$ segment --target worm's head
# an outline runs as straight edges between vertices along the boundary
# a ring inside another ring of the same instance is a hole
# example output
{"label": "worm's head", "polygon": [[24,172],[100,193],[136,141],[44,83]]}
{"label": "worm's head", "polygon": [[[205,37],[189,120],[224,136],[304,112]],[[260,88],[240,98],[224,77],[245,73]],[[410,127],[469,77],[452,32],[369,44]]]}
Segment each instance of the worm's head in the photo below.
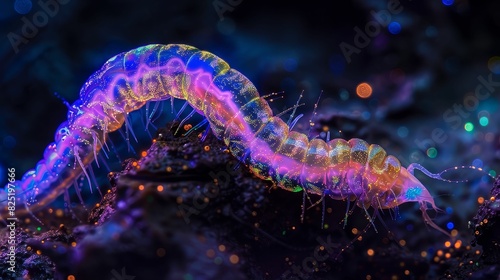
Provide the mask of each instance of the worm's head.
{"label": "worm's head", "polygon": [[[442,211],[436,206],[433,198],[425,186],[412,174],[405,168],[401,167],[399,175],[390,191],[385,198],[381,208],[394,208],[401,204],[409,202],[418,202],[420,206],[420,210],[422,211],[422,217],[427,224],[449,236],[449,233],[434,223],[427,213],[427,210],[431,208],[436,211]],[[430,205],[430,208],[427,206]]]}

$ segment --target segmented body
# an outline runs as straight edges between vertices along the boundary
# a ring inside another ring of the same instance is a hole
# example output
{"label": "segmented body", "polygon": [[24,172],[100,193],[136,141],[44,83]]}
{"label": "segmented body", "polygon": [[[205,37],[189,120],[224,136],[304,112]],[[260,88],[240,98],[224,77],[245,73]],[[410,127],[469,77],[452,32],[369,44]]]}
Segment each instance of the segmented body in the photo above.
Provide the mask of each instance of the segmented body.
{"label": "segmented body", "polygon": [[[160,101],[172,98],[184,99],[199,113],[206,117],[214,134],[225,142],[232,154],[249,166],[253,173],[264,180],[271,180],[280,187],[293,192],[302,191],[312,194],[327,195],[335,199],[356,199],[359,207],[391,208],[408,201],[419,201],[427,223],[435,226],[425,213],[426,202],[435,208],[432,198],[424,186],[392,156],[388,155],[380,146],[357,139],[348,140],[336,139],[326,142],[320,139],[310,139],[304,134],[290,130],[287,124],[279,117],[274,116],[267,102],[248,79],[215,55],[186,45],[148,45],[117,55],[106,62],[103,67],[90,77],[81,89],[80,99],[71,105],[67,121],[61,124],[55,135],[55,141],[46,148],[43,159],[19,181],[15,182],[18,203],[25,203],[32,212],[45,206],[66,190],[94,159],[106,140],[106,135],[124,125],[128,113],[137,110],[150,101]],[[19,209],[19,214],[26,210]]]}

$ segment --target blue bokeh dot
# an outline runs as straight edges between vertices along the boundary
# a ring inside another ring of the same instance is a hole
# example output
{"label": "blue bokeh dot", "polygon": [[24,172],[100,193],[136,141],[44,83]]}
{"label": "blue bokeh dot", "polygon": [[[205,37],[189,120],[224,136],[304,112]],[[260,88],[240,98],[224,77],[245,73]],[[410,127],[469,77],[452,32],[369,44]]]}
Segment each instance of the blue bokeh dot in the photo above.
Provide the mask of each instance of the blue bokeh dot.
{"label": "blue bokeh dot", "polygon": [[442,3],[447,6],[451,6],[454,2],[454,0],[442,0]]}
{"label": "blue bokeh dot", "polygon": [[483,163],[481,159],[474,159],[472,163],[472,165],[478,168],[482,168],[483,167]]}
{"label": "blue bokeh dot", "polygon": [[26,14],[30,12],[32,8],[32,2],[29,0],[16,0],[14,3],[14,8],[17,13],[22,14]]}
{"label": "blue bokeh dot", "polygon": [[390,33],[395,35],[400,33],[401,31],[401,25],[397,22],[392,22],[388,25],[388,29]]}
{"label": "blue bokeh dot", "polygon": [[447,228],[450,230],[454,228],[454,223],[452,222],[448,222],[447,224]]}

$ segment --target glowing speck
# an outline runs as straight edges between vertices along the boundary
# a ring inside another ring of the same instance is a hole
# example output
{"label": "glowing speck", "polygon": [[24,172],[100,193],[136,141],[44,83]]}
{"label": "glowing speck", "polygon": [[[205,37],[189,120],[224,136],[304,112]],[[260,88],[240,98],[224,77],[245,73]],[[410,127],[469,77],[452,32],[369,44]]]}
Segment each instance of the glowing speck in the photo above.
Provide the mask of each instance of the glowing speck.
{"label": "glowing speck", "polygon": [[471,122],[467,122],[464,126],[464,129],[469,132],[473,131],[474,130],[474,126]]}
{"label": "glowing speck", "polygon": [[401,25],[397,22],[392,22],[388,25],[388,29],[390,33],[395,35],[400,33],[401,31]]}
{"label": "glowing speck", "polygon": [[157,187],[157,191],[160,192],[161,192],[165,189],[164,188],[162,185],[158,185]]}
{"label": "glowing speck", "polygon": [[[454,223],[452,222],[448,222],[447,224],[447,228],[450,230],[454,228]],[[449,247],[448,245],[447,247]]]}
{"label": "glowing speck", "polygon": [[356,88],[356,93],[359,97],[363,98],[367,98],[371,96],[372,92],[372,88],[368,83],[362,82],[364,83],[360,83]]}
{"label": "glowing speck", "polygon": [[368,256],[373,256],[374,254],[374,250],[372,249],[368,249],[367,252]]}
{"label": "glowing speck", "polygon": [[147,152],[145,151],[144,150],[141,154],[142,157],[146,157],[147,156]]}
{"label": "glowing speck", "polygon": [[480,118],[479,121],[480,125],[483,126],[487,126],[489,122],[489,121],[488,117],[484,116]]}
{"label": "glowing speck", "polygon": [[67,280],[75,280],[76,279],[75,276],[71,275],[70,274],[67,278]]}
{"label": "glowing speck", "polygon": [[433,147],[432,147],[428,149],[427,152],[426,151],[428,157],[431,158],[435,158],[437,155],[437,149]]}
{"label": "glowing speck", "polygon": [[489,173],[491,176],[496,177],[496,171],[492,170],[490,170]]}
{"label": "glowing speck", "polygon": [[454,2],[454,0],[442,0],[442,3],[446,6],[451,6]]}
{"label": "glowing speck", "polygon": [[484,198],[482,197],[478,197],[477,202],[480,204],[484,203]]}

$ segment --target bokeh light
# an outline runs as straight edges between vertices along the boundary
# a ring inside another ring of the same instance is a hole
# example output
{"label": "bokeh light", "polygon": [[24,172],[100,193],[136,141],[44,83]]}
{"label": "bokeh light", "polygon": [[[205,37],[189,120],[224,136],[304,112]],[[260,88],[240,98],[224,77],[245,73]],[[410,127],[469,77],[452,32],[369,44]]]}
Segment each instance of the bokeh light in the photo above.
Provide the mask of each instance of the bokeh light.
{"label": "bokeh light", "polygon": [[472,132],[474,130],[474,126],[471,122],[467,122],[464,126],[464,129],[468,132]]}
{"label": "bokeh light", "polygon": [[478,168],[482,168],[483,166],[483,162],[482,160],[477,158],[478,159],[474,159],[472,163],[472,165]]}
{"label": "bokeh light", "polygon": [[428,149],[427,150],[427,156],[430,158],[435,158],[437,155],[437,149],[433,147],[432,147]]}
{"label": "bokeh light", "polygon": [[486,117],[484,116],[480,118],[479,121],[480,125],[483,126],[487,126],[489,122],[489,119]]}
{"label": "bokeh light", "polygon": [[16,0],[14,3],[14,8],[17,13],[22,14],[26,14],[30,12],[32,8],[32,2],[29,0]]}
{"label": "bokeh light", "polygon": [[400,33],[401,31],[401,25],[397,22],[392,22],[388,25],[388,29],[390,33],[395,35]]}
{"label": "bokeh light", "polygon": [[356,93],[359,97],[363,98],[367,98],[371,96],[372,94],[372,88],[368,83],[364,82],[362,83],[360,83],[356,88]]}
{"label": "bokeh light", "polygon": [[341,100],[345,101],[349,99],[349,92],[345,89],[341,89],[339,94],[341,99]]}
{"label": "bokeh light", "polygon": [[447,6],[451,6],[454,2],[454,0],[442,0],[442,3]]}
{"label": "bokeh light", "polygon": [[397,132],[398,136],[402,138],[406,138],[408,136],[409,132],[408,128],[404,126],[402,126],[398,128]]}

